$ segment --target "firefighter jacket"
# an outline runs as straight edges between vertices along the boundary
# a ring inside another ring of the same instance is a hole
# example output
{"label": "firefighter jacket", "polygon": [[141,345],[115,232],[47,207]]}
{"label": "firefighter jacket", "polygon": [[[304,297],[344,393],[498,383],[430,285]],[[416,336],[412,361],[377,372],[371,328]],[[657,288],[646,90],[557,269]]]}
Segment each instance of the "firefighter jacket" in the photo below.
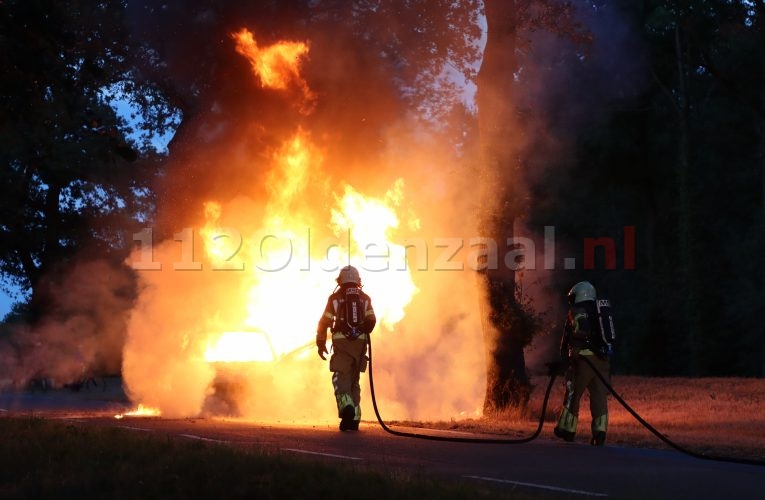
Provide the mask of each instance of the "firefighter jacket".
{"label": "firefighter jacket", "polygon": [[354,339],[358,338],[365,339],[368,334],[372,332],[376,324],[376,317],[372,305],[370,297],[354,284],[344,284],[329,297],[323,314],[319,321],[317,329],[317,340],[326,340],[327,331],[328,327],[333,335],[333,339],[344,338]]}
{"label": "firefighter jacket", "polygon": [[573,354],[592,354],[595,352],[594,345],[599,337],[598,316],[597,308],[594,301],[589,300],[577,303],[569,308],[560,347],[561,356],[564,360],[568,358]]}

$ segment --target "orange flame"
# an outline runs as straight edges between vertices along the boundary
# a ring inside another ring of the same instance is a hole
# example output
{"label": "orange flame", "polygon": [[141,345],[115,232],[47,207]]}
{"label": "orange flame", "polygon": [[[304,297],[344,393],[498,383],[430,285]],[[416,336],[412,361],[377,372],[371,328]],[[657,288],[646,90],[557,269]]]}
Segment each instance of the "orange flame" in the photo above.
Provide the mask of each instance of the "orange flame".
{"label": "orange flame", "polygon": [[161,415],[161,410],[154,408],[146,407],[141,404],[139,404],[135,409],[124,413],[115,415],[114,419],[122,419],[126,417],[155,417]]}
{"label": "orange flame", "polygon": [[[399,227],[399,218],[396,209],[403,199],[404,179],[398,179],[382,198],[367,197],[358,192],[351,186],[346,186],[343,197],[337,199],[338,207],[332,210],[332,225],[338,233],[346,229],[350,231],[351,241],[354,247],[351,251],[355,261],[366,261],[365,268],[371,272],[366,272],[365,284],[380,291],[374,305],[377,317],[384,326],[390,329],[404,317],[404,309],[417,291],[409,271],[404,265],[406,258],[406,250],[404,246],[393,241],[392,233]],[[413,218],[409,222],[410,227],[418,227],[419,219]]]}
{"label": "orange flame", "polygon": [[225,332],[215,341],[210,343],[204,354],[206,362],[273,362],[277,357],[269,338],[264,332],[254,331],[232,331]]}
{"label": "orange flame", "polygon": [[259,47],[252,33],[245,28],[232,34],[237,52],[242,55],[249,61],[253,71],[258,78],[262,87],[278,90],[287,90],[290,86],[294,86],[302,93],[303,99],[301,110],[307,114],[312,110],[316,97],[300,74],[301,61],[307,56],[309,50],[308,43],[281,41],[264,48]]}
{"label": "orange flame", "polygon": [[[258,358],[268,354],[263,347],[256,347],[258,331],[268,333],[276,357],[312,342],[317,322],[339,269],[350,263],[359,267],[364,285],[372,297],[379,323],[383,329],[390,329],[403,318],[405,308],[417,291],[409,269],[401,264],[406,257],[404,246],[393,242],[394,234],[400,224],[398,212],[403,202],[404,181],[400,179],[381,197],[365,196],[351,186],[346,186],[342,195],[334,197],[334,207],[322,208],[324,199],[331,199],[330,184],[318,182],[322,156],[305,132],[299,129],[292,138],[284,142],[274,155],[274,166],[268,178],[269,196],[262,222],[267,229],[242,246],[241,258],[251,271],[244,275],[248,281],[242,307],[248,314],[244,325],[253,331],[218,335],[209,342],[206,358],[218,361],[233,361]],[[224,221],[226,215],[218,203],[208,202],[205,206],[208,219],[204,233]],[[219,257],[221,249],[207,236],[204,250],[212,261]],[[410,226],[420,223],[415,217],[409,219]],[[331,230],[321,235],[320,229]]]}
{"label": "orange flame", "polygon": [[[146,274],[147,282],[164,286],[173,293],[160,293],[157,287],[146,287],[138,312],[131,320],[131,340],[126,351],[125,373],[132,399],[160,407],[164,416],[186,416],[198,411],[225,414],[232,410],[230,398],[235,400],[237,415],[280,417],[286,412],[291,419],[297,408],[303,408],[308,418],[337,415],[331,398],[316,398],[314,381],[325,375],[327,368],[315,355],[315,329],[341,267],[350,264],[359,268],[365,291],[371,296],[378,321],[375,338],[389,334],[404,318],[406,310],[418,290],[407,262],[406,248],[397,239],[402,228],[419,229],[419,219],[406,207],[404,180],[396,179],[387,191],[372,195],[329,175],[343,170],[323,167],[327,156],[306,131],[300,128],[268,154],[258,158],[264,185],[253,186],[255,197],[245,192],[231,200],[206,200],[198,229],[199,239],[191,228],[173,241],[161,244],[161,254],[177,261],[178,240],[182,241],[182,261],[179,270],[205,270],[199,273]],[[258,47],[251,32],[243,29],[233,35],[238,53],[246,57],[262,87],[301,96],[300,112],[309,112],[316,98],[300,74],[300,64],[309,51],[306,44],[282,41],[266,48]],[[157,416],[160,410],[140,406],[135,410],[115,417]],[[194,292],[190,303],[180,302],[187,287],[196,285],[200,279],[209,286]],[[428,276],[417,275],[423,287],[432,285]],[[155,333],[157,329],[167,333],[158,344]],[[196,258],[193,251],[201,246],[205,256]],[[178,313],[168,316],[169,308]],[[423,314],[421,308],[411,315]],[[260,162],[265,157],[270,165]]]}

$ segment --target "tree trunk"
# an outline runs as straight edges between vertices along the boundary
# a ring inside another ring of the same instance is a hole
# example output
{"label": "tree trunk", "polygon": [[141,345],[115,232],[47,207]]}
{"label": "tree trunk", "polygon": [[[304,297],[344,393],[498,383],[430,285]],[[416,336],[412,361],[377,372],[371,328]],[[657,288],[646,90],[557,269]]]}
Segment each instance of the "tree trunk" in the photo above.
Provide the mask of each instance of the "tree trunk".
{"label": "tree trunk", "polygon": [[[765,228],[765,85],[762,85],[759,107],[760,111],[759,115],[760,119],[760,153],[759,158],[761,163],[762,179],[762,219],[761,223],[764,230]],[[759,1],[756,5],[756,27],[760,42],[760,47],[765,47],[765,4]],[[760,373],[761,377],[765,376],[765,325],[760,321],[761,356]],[[760,80],[761,84],[765,83],[765,50],[760,50]],[[762,267],[762,283],[760,293],[761,295],[760,304],[765,304],[765,267]]]}
{"label": "tree trunk", "polygon": [[[513,223],[519,212],[520,198],[513,193],[514,180],[512,176],[517,166],[517,150],[513,145],[521,127],[517,127],[513,94],[514,76],[518,69],[518,62],[516,57],[517,15],[514,2],[502,0],[486,0],[487,40],[477,80],[478,87],[477,94],[478,118],[482,164],[480,197],[483,212],[481,223],[484,231],[500,244],[513,234]],[[496,412],[510,407],[523,408],[528,400],[529,381],[526,374],[523,343],[518,341],[506,322],[484,321],[487,356],[487,384],[484,405],[484,412]],[[487,312],[494,318],[499,307],[512,311],[517,310],[514,271],[500,268],[485,270],[484,281],[491,310]]]}

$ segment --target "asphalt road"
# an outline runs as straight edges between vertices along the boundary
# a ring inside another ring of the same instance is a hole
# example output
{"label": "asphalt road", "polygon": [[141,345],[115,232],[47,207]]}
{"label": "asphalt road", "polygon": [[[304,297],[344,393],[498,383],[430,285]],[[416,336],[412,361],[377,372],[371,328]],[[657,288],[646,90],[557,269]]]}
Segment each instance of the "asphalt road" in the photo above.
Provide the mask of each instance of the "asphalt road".
{"label": "asphalt road", "polygon": [[[275,425],[216,418],[176,419],[127,417],[118,421],[112,416],[127,407],[124,401],[99,399],[97,391],[84,394],[55,393],[0,393],[0,414],[33,414],[38,416],[71,420],[94,425],[107,425],[187,439],[224,443],[234,446],[260,446],[280,453],[297,455],[324,461],[359,464],[376,468],[405,470],[411,473],[484,482],[520,491],[544,493],[561,498],[591,497],[673,499],[763,498],[765,487],[765,468],[693,458],[674,451],[630,448],[608,444],[598,448],[580,443],[567,443],[551,438],[551,430],[546,428],[539,439],[527,444],[472,444],[423,440],[395,436],[385,433],[376,422],[363,422],[359,432],[339,432],[334,425]],[[466,434],[431,431],[436,434],[460,438]],[[416,433],[431,432],[415,428]]]}

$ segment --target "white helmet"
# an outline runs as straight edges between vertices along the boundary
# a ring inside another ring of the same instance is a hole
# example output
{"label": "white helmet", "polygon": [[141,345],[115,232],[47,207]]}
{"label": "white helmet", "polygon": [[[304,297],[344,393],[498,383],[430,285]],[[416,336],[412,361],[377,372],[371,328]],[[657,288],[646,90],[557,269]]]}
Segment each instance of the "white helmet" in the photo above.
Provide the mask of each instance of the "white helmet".
{"label": "white helmet", "polygon": [[361,282],[360,275],[358,271],[355,267],[349,265],[342,268],[337,279],[337,283],[341,285],[349,283],[353,283],[360,286]]}
{"label": "white helmet", "polygon": [[596,300],[596,291],[593,285],[587,281],[583,281],[574,285],[569,292],[568,297],[569,303],[573,305],[580,302],[591,300]]}

